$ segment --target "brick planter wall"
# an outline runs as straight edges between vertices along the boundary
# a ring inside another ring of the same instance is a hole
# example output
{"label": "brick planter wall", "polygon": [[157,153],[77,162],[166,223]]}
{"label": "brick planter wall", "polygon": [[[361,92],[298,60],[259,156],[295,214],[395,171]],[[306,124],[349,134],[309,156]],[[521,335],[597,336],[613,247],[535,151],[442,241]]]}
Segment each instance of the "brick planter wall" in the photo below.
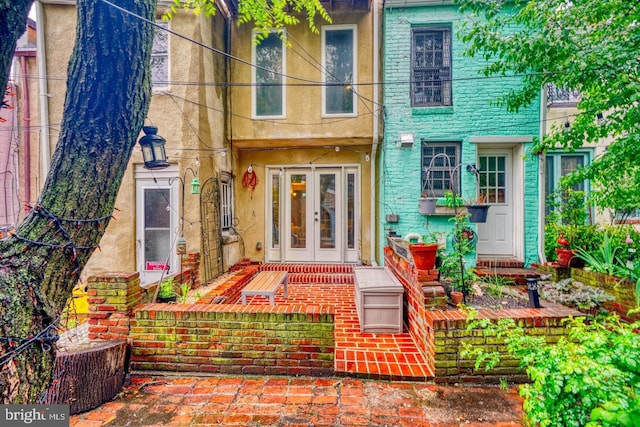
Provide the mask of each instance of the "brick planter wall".
{"label": "brick planter wall", "polygon": [[640,313],[633,316],[627,316],[628,311],[636,306],[636,284],[630,280],[595,272],[588,271],[578,268],[570,268],[571,276],[573,279],[591,287],[601,289],[616,299],[613,301],[609,301],[603,304],[603,308],[617,313],[621,319],[630,322],[636,320],[640,320]]}
{"label": "brick planter wall", "polygon": [[[486,371],[482,368],[475,370],[475,358],[466,359],[461,357],[460,353],[463,348],[462,342],[472,344],[475,348],[482,347],[486,352],[500,351],[504,348],[503,339],[492,336],[484,336],[484,331],[480,329],[474,329],[467,331],[467,317],[465,313],[456,309],[444,311],[431,311],[427,313],[427,323],[431,324],[434,332],[430,344],[433,348],[433,354],[436,382],[461,382],[472,383],[495,382],[503,378],[512,382],[524,382],[529,380],[526,375],[519,367],[519,361],[509,356],[505,352],[498,366],[491,370]],[[548,303],[548,307],[539,309],[479,310],[477,317],[494,319],[511,318],[529,334],[537,336],[544,336],[547,343],[556,343],[561,336],[567,335],[567,329],[563,324],[562,320],[569,316],[581,316],[580,312],[560,305]]]}
{"label": "brick planter wall", "polygon": [[147,304],[135,309],[135,317],[132,321],[130,336],[133,343],[131,369],[219,373],[224,374],[292,375],[326,376],[334,374],[334,318],[333,307],[323,306],[274,306],[223,304],[212,305],[196,304],[192,305],[176,304]]}
{"label": "brick planter wall", "polygon": [[[484,337],[484,331],[478,329],[467,331],[466,314],[458,309],[448,307],[445,292],[438,282],[430,281],[421,281],[421,274],[412,268],[406,259],[398,255],[389,247],[385,247],[385,265],[389,267],[403,285],[407,302],[409,332],[430,365],[434,368],[436,382],[496,382],[503,378],[517,383],[528,379],[519,367],[518,361],[505,356],[497,367],[489,371],[483,369],[475,370],[475,360],[464,359],[460,356],[463,341],[484,347],[486,351],[500,350],[503,346],[502,341],[494,337]],[[494,319],[512,318],[530,334],[545,336],[549,343],[557,342],[559,337],[568,333],[562,323],[562,319],[571,316],[582,316],[580,312],[558,304],[542,301],[543,309],[529,309],[479,310],[477,317]]]}

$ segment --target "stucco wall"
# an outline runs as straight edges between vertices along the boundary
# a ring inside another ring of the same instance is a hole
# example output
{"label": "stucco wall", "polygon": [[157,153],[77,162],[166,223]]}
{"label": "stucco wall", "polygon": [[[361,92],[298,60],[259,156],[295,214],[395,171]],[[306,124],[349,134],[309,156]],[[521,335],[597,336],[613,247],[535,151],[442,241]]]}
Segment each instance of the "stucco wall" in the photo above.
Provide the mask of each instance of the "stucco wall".
{"label": "stucco wall", "polygon": [[[382,204],[381,222],[387,214],[399,214],[400,221],[396,224],[385,223],[380,235],[380,252],[384,244],[383,234],[389,226],[402,235],[412,232],[423,234],[448,230],[451,226],[450,217],[423,216],[418,213],[418,199],[421,194],[421,139],[432,141],[460,141],[462,145],[461,163],[476,163],[477,145],[470,142],[470,137],[526,137],[530,139],[539,135],[539,101],[520,110],[519,114],[507,113],[505,108],[489,104],[519,82],[517,78],[484,78],[477,72],[485,63],[483,59],[463,57],[464,44],[457,38],[464,18],[454,6],[385,8],[385,31],[383,36],[384,56],[383,74],[386,115],[382,168],[384,172],[379,198]],[[410,94],[411,64],[411,28],[431,24],[452,24],[452,91],[453,107],[412,108]],[[519,207],[516,211],[524,215],[522,243],[522,259],[527,263],[537,261],[538,189],[538,160],[528,155],[519,163],[522,194],[514,193],[514,198]],[[475,177],[462,168],[462,198],[471,198],[475,193]],[[412,148],[397,148],[396,143],[404,133],[413,134],[415,142]],[[532,143],[528,142],[514,148],[514,156],[521,156],[530,151]]]}
{"label": "stucco wall", "polygon": [[[169,35],[169,88],[162,91],[154,91],[146,124],[157,126],[159,134],[166,139],[166,150],[170,163],[178,165],[179,175],[188,190],[195,171],[201,183],[221,172],[231,170],[231,161],[225,150],[225,91],[220,85],[207,85],[202,82],[223,82],[226,77],[224,57],[194,42],[224,50],[225,19],[219,14],[212,18],[198,17],[180,10],[168,25],[171,30],[184,36]],[[103,271],[136,271],[138,267],[136,248],[136,198],[135,165],[143,164],[140,149],[136,143],[114,206],[120,210],[114,212],[115,221],[111,221],[100,243],[101,250],[94,253],[83,272],[83,279]],[[51,125],[51,152],[55,148],[61,123],[66,86],[67,66],[74,44],[76,20],[76,8],[72,5],[44,4],[44,24],[40,27],[45,32],[49,94],[49,114]],[[200,198],[186,192],[184,200],[184,213],[181,206],[175,207],[184,223],[184,233],[188,251],[200,252],[201,241]],[[158,9],[158,19],[163,9]]]}

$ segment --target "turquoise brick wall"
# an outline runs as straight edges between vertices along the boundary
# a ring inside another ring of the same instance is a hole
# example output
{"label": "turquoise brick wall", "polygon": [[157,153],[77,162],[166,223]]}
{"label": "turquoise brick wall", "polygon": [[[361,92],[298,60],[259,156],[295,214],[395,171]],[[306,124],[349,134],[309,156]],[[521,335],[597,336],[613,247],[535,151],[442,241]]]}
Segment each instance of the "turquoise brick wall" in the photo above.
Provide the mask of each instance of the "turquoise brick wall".
{"label": "turquoise brick wall", "polygon": [[[470,136],[535,137],[539,136],[539,100],[515,114],[493,103],[510,88],[519,84],[519,77],[484,78],[478,72],[486,62],[482,59],[463,57],[464,44],[457,38],[464,17],[455,6],[427,6],[404,8],[384,8],[383,67],[385,123],[381,170],[382,185],[379,186],[380,216],[383,226],[379,237],[381,253],[386,241],[384,236],[390,227],[403,236],[410,232],[422,234],[434,231],[448,232],[452,226],[448,216],[425,216],[418,213],[418,199],[421,194],[421,139],[432,141],[460,141],[462,145],[462,163],[476,163],[476,144],[470,142]],[[452,28],[452,85],[453,107],[412,108],[410,96],[411,62],[411,27],[449,23]],[[530,155],[521,160],[524,179],[523,194],[514,194],[514,198],[524,197],[524,259],[527,264],[537,261],[538,223],[538,161]],[[475,177],[462,167],[462,197],[471,198],[475,193]],[[415,142],[412,148],[395,148],[401,133],[413,133]],[[391,224],[385,222],[385,214],[399,214],[399,223]],[[525,153],[530,151],[532,143],[525,143]]]}

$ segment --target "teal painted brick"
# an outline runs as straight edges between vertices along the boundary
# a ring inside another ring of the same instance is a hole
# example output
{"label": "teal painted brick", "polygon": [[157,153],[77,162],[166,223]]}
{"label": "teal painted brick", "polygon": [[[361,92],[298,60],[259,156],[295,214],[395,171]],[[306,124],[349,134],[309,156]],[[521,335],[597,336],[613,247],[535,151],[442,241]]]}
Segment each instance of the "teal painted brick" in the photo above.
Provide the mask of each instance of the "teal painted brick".
{"label": "teal painted brick", "polygon": [[[385,124],[381,170],[383,177],[378,196],[380,203],[380,219],[389,213],[399,214],[398,224],[385,224],[380,233],[380,250],[384,245],[386,228],[390,227],[403,236],[410,232],[420,233],[448,231],[452,226],[447,217],[425,216],[418,214],[418,199],[421,193],[421,139],[436,141],[460,141],[462,145],[462,163],[476,163],[476,144],[470,143],[470,136],[526,136],[537,137],[539,133],[539,103],[535,102],[517,114],[509,113],[502,107],[490,103],[519,81],[515,78],[481,79],[478,70],[485,64],[483,59],[463,57],[464,44],[457,37],[464,16],[458,12],[456,6],[425,6],[393,9],[386,8],[384,12],[383,61]],[[446,24],[452,25],[452,88],[453,106],[441,108],[412,108],[410,99],[411,59],[411,27]],[[536,159],[528,157],[522,160],[523,183],[524,239],[525,263],[537,262],[538,226],[538,164]],[[464,198],[470,198],[475,192],[475,178],[462,170],[462,189]],[[395,144],[401,133],[413,133],[415,142],[413,148],[396,148]],[[532,144],[528,142],[523,149],[529,153]]]}

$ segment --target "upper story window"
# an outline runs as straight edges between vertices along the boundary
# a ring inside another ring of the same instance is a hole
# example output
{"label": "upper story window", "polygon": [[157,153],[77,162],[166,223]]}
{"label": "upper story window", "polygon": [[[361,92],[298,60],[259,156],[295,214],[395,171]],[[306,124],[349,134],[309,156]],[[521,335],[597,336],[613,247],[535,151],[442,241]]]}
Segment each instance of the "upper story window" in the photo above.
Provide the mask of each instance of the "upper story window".
{"label": "upper story window", "polygon": [[156,21],[157,26],[154,29],[154,34],[151,57],[151,62],[152,84],[154,90],[161,90],[169,88],[169,48],[168,37],[169,33],[164,29],[168,29],[168,23],[163,21]]}
{"label": "upper story window", "polygon": [[326,84],[323,93],[323,116],[356,116],[356,95],[351,86],[356,83],[356,67],[357,61],[356,30],[355,26],[336,26],[324,26],[322,32],[323,54],[322,53],[323,79]]}
{"label": "upper story window", "polygon": [[460,194],[459,180],[456,171],[460,169],[455,167],[460,163],[460,143],[456,142],[428,142],[422,141],[422,192],[425,196],[432,197],[442,197],[448,191]]}
{"label": "upper story window", "polygon": [[412,29],[412,59],[411,94],[412,106],[417,107],[442,106],[452,106],[451,65],[451,27],[426,27]]}
{"label": "upper story window", "polygon": [[254,83],[252,95],[253,115],[256,118],[281,118],[285,116],[285,87],[283,84],[283,76],[286,71],[286,52],[283,41],[277,33],[271,33],[258,44],[253,46],[253,62],[257,67],[253,67],[253,83]]}

